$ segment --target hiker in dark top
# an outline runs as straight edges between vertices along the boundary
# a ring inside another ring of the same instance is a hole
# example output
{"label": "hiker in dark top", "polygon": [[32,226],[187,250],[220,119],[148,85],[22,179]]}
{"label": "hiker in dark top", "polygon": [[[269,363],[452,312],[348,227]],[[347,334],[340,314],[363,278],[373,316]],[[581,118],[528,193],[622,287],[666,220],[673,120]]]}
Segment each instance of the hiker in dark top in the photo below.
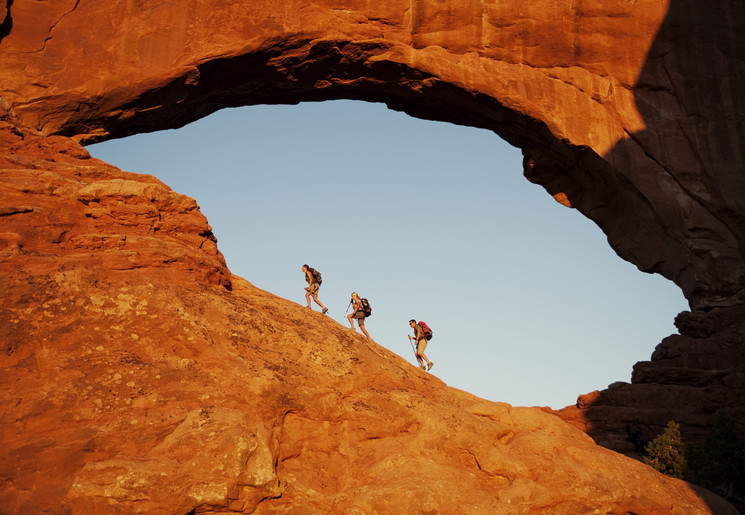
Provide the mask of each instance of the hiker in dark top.
{"label": "hiker in dark top", "polygon": [[354,325],[353,320],[357,319],[359,327],[368,339],[370,339],[370,335],[366,330],[364,325],[365,313],[362,305],[362,301],[357,292],[353,292],[351,295],[351,301],[353,309],[352,313],[347,316],[349,322],[352,329],[354,329]]}
{"label": "hiker in dark top", "polygon": [[311,308],[311,296],[317,305],[319,305],[322,309],[322,314],[324,314],[328,311],[319,300],[317,296],[320,287],[320,283],[314,274],[314,270],[305,263],[302,267],[302,271],[304,272],[306,281],[308,282],[308,287],[305,288],[306,292],[305,297],[309,308]]}
{"label": "hiker in dark top", "polygon": [[[430,370],[434,364],[434,363],[429,360],[424,353],[428,342],[423,329],[420,325],[415,322],[417,321],[413,319],[408,322],[415,332],[415,336],[413,338],[410,334],[408,339],[416,341],[416,350],[415,355],[420,367],[425,370]],[[423,360],[427,362],[427,366],[424,365]]]}

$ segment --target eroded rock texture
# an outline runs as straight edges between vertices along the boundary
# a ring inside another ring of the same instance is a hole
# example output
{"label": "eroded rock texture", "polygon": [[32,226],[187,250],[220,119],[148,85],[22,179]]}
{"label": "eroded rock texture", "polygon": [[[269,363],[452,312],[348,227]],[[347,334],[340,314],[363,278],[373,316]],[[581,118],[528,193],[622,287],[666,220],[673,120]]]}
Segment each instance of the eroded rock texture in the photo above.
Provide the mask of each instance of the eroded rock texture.
{"label": "eroded rock texture", "polygon": [[92,158],[68,138],[41,138],[6,125],[0,128],[1,176],[0,286],[2,341],[0,388],[0,503],[3,513],[199,513],[203,512],[318,513],[585,513],[735,513],[722,501],[660,474],[634,460],[597,446],[587,435],[548,412],[486,401],[453,389],[390,352],[318,313],[262,291],[227,271],[206,223],[191,199],[175,193],[150,176],[125,173]]}
{"label": "eroded rock texture", "polygon": [[187,0],[179,2],[57,0],[40,3],[15,3],[8,7],[8,33],[0,42],[1,95],[25,123],[46,135],[65,134],[86,141],[182,125],[224,106],[351,97],[382,102],[415,115],[489,128],[524,150],[526,175],[600,224],[616,251],[644,271],[659,272],[679,284],[694,308],[745,304],[744,238],[745,186],[742,169],[745,134],[742,86],[745,78],[745,42],[736,34],[744,19],[742,2],[699,2],[692,0],[621,2],[605,0],[567,2],[464,2],[459,0],[400,2],[305,2],[283,1],[245,4],[229,0]]}
{"label": "eroded rock texture", "polygon": [[637,363],[634,367],[631,384],[619,382],[602,391],[598,391],[579,397],[577,405],[560,410],[557,414],[593,436],[598,444],[627,454],[642,455],[644,444],[663,431],[669,421],[674,420],[681,425],[685,442],[699,444],[712,433],[712,423],[718,410],[722,409],[736,420],[740,434],[745,434],[745,345],[745,307],[716,308],[710,313],[681,313],[675,320],[680,334],[669,336],[657,347],[650,360]]}
{"label": "eroded rock texture", "polygon": [[657,1],[503,2],[440,0],[381,2],[184,0],[178,2],[65,0],[10,2],[0,8],[0,112],[2,119],[0,234],[2,366],[2,505],[13,511],[36,512],[61,506],[72,511],[288,510],[296,506],[321,512],[359,505],[363,511],[422,510],[522,513],[528,510],[663,513],[707,510],[687,488],[600,448],[552,415],[479,401],[419,374],[395,357],[230,275],[197,205],[151,177],[129,174],[92,159],[76,144],[182,125],[225,106],[348,98],[382,102],[416,116],[489,128],[524,150],[524,175],[598,223],[619,255],[646,271],[660,273],[680,285],[696,314],[680,318],[681,335],[666,339],[649,362],[637,365],[632,385],[616,385],[569,416],[584,428],[593,427],[593,406],[605,421],[603,441],[613,447],[627,419],[651,429],[675,406],[690,431],[706,423],[700,406],[742,407],[742,325],[735,320],[745,300],[745,203],[743,87],[745,76],[742,2]]}

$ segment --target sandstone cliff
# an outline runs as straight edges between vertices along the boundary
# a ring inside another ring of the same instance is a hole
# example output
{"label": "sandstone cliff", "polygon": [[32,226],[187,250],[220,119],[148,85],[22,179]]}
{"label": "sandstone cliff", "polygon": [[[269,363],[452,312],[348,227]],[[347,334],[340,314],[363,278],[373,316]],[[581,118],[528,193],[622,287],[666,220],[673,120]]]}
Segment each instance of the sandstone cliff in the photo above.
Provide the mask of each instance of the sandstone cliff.
{"label": "sandstone cliff", "polygon": [[192,199],[176,194],[150,176],[127,174],[94,159],[70,140],[43,138],[6,125],[0,131],[2,145],[0,223],[3,246],[0,256],[0,325],[3,329],[0,386],[0,446],[0,504],[4,513],[199,513],[203,512],[318,513],[590,513],[710,513],[720,500],[702,497],[684,483],[661,475],[638,462],[597,446],[587,435],[544,411],[488,402],[449,387],[395,355],[329,319],[260,290],[227,271],[205,221]]}
{"label": "sandstone cliff", "polygon": [[646,271],[659,273],[678,283],[695,309],[745,303],[745,183],[742,172],[745,114],[740,87],[745,81],[745,41],[736,35],[745,17],[742,2],[703,3],[693,0],[618,2],[591,0],[579,4],[555,2],[463,2],[458,0],[401,2],[346,2],[343,7],[321,0],[299,4],[288,0],[248,6],[229,0],[184,0],[178,3],[75,0],[55,0],[47,2],[9,3],[0,46],[1,96],[25,123],[46,135],[61,134],[88,141],[182,125],[225,106],[339,98],[379,101],[410,114],[491,129],[524,151],[526,176],[598,223],[619,255]]}
{"label": "sandstone cliff", "polygon": [[[679,284],[695,313],[678,318],[681,335],[666,339],[649,362],[638,365],[631,385],[615,385],[566,415],[606,444],[622,450],[630,444],[621,427],[631,421],[647,432],[676,417],[692,435],[699,434],[714,406],[731,408],[742,427],[743,328],[738,318],[745,301],[745,178],[743,174],[745,42],[738,32],[745,21],[745,3],[684,0],[537,2],[388,1],[236,3],[230,0],[184,0],[176,3],[78,0],[8,1],[0,10],[0,111],[2,115],[0,264],[3,268],[3,410],[2,502],[29,511],[61,503],[77,511],[104,504],[126,511],[178,498],[184,510],[283,505],[328,506],[327,502],[389,502],[408,472],[433,469],[453,481],[446,484],[429,477],[399,499],[401,506],[441,510],[454,495],[451,484],[478,485],[474,511],[496,501],[520,509],[664,511],[667,502],[680,510],[702,508],[690,494],[639,466],[598,449],[550,415],[496,405],[472,407],[480,402],[411,373],[392,355],[354,339],[231,276],[194,201],[176,195],[153,177],[130,175],[90,158],[66,136],[85,142],[182,125],[224,106],[343,98],[375,100],[412,115],[488,128],[524,150],[524,174],[566,205],[579,209],[603,229],[616,252],[645,271],[659,273]],[[351,455],[364,472],[341,476],[339,468]],[[612,481],[601,471],[627,469],[622,481]],[[571,501],[550,497],[558,491],[572,491]],[[585,472],[565,473],[577,461]],[[298,436],[297,427],[307,427],[308,439]]]}
{"label": "sandstone cliff", "polygon": [[745,339],[745,307],[718,308],[709,313],[682,313],[675,319],[680,334],[669,336],[657,347],[650,360],[637,363],[634,367],[631,384],[620,382],[611,385],[607,390],[594,392],[579,397],[577,404],[556,412],[561,417],[590,434],[600,444],[616,451],[639,456],[643,451],[643,445],[662,431],[671,419],[682,425],[685,442],[698,445],[711,433],[713,420],[720,408],[737,421],[742,436],[745,417],[745,347],[742,343]]}

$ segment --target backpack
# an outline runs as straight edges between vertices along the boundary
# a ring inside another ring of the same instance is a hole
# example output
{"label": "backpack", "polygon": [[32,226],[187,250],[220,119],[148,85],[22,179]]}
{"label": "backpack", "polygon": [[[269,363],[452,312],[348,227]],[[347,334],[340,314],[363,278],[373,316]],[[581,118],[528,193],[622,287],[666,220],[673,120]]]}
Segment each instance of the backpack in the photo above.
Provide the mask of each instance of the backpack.
{"label": "backpack", "polygon": [[309,268],[309,270],[314,278],[316,283],[320,285],[322,281],[321,273],[317,271],[317,270],[313,268]]}
{"label": "backpack", "polygon": [[361,304],[363,312],[365,316],[365,317],[369,317],[371,314],[371,309],[369,301],[365,298],[361,298]]}
{"label": "backpack", "polygon": [[432,339],[433,333],[432,335],[432,331],[425,322],[421,321],[420,320],[419,324],[423,331],[425,337],[428,341]]}

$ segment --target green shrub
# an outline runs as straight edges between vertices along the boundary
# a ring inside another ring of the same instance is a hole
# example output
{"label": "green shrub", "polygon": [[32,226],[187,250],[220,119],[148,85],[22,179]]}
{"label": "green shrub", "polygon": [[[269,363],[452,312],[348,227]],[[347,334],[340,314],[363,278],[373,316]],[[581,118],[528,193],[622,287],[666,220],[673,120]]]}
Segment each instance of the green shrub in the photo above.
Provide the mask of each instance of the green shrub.
{"label": "green shrub", "polygon": [[676,422],[671,420],[668,423],[664,431],[645,446],[645,452],[643,458],[644,463],[654,468],[661,473],[680,479],[684,477],[687,466],[687,450],[680,433],[680,426]]}
{"label": "green shrub", "polygon": [[707,437],[699,448],[693,449],[683,442],[680,432],[680,426],[674,421],[670,421],[664,431],[644,446],[643,462],[664,474],[674,477],[684,479],[713,491],[731,502],[736,508],[745,514],[745,439],[738,437],[735,420],[720,409],[714,422],[714,431]]}

